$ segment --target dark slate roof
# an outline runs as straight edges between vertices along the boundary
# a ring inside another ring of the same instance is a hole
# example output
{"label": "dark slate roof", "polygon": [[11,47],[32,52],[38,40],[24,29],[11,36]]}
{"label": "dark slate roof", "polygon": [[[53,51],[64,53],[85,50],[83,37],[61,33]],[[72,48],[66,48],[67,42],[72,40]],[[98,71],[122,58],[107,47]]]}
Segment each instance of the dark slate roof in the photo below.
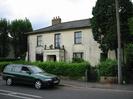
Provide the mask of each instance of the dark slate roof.
{"label": "dark slate roof", "polygon": [[33,32],[29,32],[25,34],[30,34],[43,33],[47,32],[58,31],[70,29],[84,28],[89,27],[91,26],[90,19],[85,19],[83,20],[79,20],[66,22],[58,24],[43,28],[35,30]]}

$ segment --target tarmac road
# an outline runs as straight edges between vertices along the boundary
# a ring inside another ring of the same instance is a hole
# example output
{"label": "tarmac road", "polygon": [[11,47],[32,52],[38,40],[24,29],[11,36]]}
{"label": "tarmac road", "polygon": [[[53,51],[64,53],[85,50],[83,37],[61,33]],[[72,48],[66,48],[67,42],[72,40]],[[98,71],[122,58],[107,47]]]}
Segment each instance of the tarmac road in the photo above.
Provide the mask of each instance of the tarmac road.
{"label": "tarmac road", "polygon": [[133,91],[131,90],[126,90],[110,89],[94,88],[79,87],[73,86],[65,86],[61,85],[54,88],[49,88],[38,90],[35,89],[31,86],[18,85],[10,86],[6,86],[4,81],[1,78],[0,80],[0,99],[133,99]]}

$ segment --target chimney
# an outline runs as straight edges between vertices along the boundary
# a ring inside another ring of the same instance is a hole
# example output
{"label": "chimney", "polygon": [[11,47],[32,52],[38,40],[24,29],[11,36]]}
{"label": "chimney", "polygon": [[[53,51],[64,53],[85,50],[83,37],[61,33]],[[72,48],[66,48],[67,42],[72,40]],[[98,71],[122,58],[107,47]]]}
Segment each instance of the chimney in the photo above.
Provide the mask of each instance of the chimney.
{"label": "chimney", "polygon": [[58,17],[54,17],[52,20],[52,25],[60,24],[61,23],[61,19],[58,15]]}

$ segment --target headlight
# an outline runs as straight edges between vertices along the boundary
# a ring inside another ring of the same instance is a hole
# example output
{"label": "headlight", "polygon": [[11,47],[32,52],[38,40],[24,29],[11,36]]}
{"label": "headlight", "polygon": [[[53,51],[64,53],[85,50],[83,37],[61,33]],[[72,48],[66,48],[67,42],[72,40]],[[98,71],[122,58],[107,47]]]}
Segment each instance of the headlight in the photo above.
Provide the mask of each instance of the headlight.
{"label": "headlight", "polygon": [[50,79],[44,79],[44,81],[52,81],[52,79],[48,78]]}

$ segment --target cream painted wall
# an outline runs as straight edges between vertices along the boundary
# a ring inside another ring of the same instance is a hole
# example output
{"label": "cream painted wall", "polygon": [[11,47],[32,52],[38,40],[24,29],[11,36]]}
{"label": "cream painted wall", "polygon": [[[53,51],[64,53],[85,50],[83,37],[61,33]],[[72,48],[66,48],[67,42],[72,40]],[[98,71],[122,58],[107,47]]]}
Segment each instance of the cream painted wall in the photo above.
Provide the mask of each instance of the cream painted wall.
{"label": "cream painted wall", "polygon": [[36,49],[36,41],[37,43],[36,39],[36,35],[30,35],[29,37],[28,35],[28,39],[29,53],[29,57],[30,61],[35,61],[35,57]]}
{"label": "cream painted wall", "polygon": [[[29,57],[31,61],[35,61],[35,55],[38,49],[36,47],[37,39],[37,35],[42,35],[43,37],[43,46],[47,45],[48,48],[52,43],[54,46],[54,34],[59,33],[61,34],[61,46],[64,45],[65,50],[65,54],[66,58],[65,56],[66,61],[72,61],[73,56],[73,52],[82,52],[85,54],[83,55],[84,59],[85,60],[90,62],[92,66],[94,66],[99,63],[100,59],[100,55],[101,51],[98,46],[98,44],[95,40],[94,42],[92,31],[90,28],[85,28],[87,29],[79,29],[71,30],[56,32],[48,33],[38,34],[30,35],[28,36],[29,44],[29,53],[30,57]],[[82,31],[82,44],[74,44],[74,32],[78,32],[76,31]]]}

